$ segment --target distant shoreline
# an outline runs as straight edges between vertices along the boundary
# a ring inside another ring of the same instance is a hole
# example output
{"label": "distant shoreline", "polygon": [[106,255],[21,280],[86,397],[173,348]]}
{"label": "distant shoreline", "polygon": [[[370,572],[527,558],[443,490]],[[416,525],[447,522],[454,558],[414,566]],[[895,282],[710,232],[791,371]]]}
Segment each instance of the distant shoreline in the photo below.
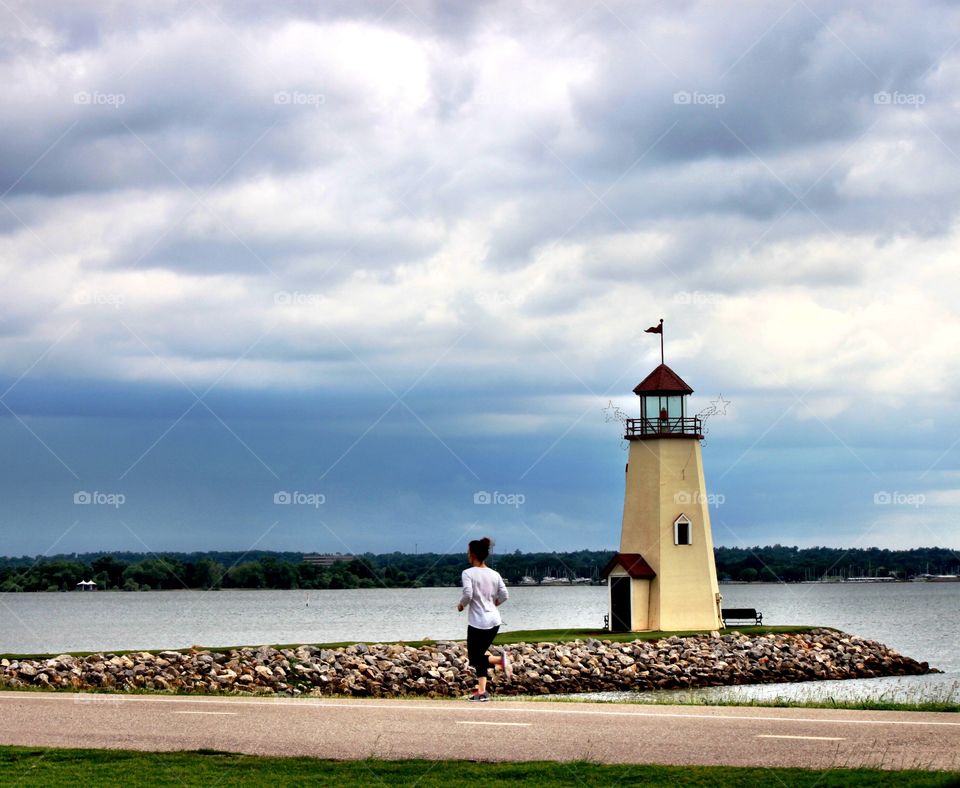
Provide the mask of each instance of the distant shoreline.
{"label": "distant shoreline", "polygon": [[[54,556],[0,558],[0,592],[53,591],[115,589],[127,591],[232,588],[318,591],[327,589],[457,587],[466,564],[463,552],[358,554],[281,552],[256,550],[247,552],[210,551],[189,553],[95,552]],[[914,579],[950,583],[960,572],[957,552],[943,548],[918,548],[896,551],[874,549],[804,548],[776,546],[747,548],[714,548],[717,577],[723,583],[787,583],[822,582],[895,583]],[[511,587],[549,587],[602,584],[602,570],[614,553],[611,549],[562,552],[523,553],[518,551],[495,553],[489,561]]]}
{"label": "distant shoreline", "polygon": [[[2,593],[28,594],[33,593],[46,594],[123,593],[177,592],[182,593],[238,591],[249,592],[272,592],[279,591],[310,594],[332,591],[363,591],[440,589],[455,590],[460,588],[459,583],[450,585],[416,586],[397,586],[383,585],[363,586],[348,588],[260,588],[218,587],[214,588],[196,587],[134,589],[108,588],[85,591],[78,589],[62,590],[39,589],[28,591],[6,591]],[[953,580],[930,581],[917,579],[892,581],[870,580],[805,581],[719,581],[719,586],[748,586],[753,587],[810,585],[833,586],[883,585],[890,586],[915,585],[923,586],[960,584],[960,578]],[[535,589],[578,588],[606,588],[605,581],[586,584],[560,583],[533,584],[511,583],[506,584],[510,589],[527,588]]]}

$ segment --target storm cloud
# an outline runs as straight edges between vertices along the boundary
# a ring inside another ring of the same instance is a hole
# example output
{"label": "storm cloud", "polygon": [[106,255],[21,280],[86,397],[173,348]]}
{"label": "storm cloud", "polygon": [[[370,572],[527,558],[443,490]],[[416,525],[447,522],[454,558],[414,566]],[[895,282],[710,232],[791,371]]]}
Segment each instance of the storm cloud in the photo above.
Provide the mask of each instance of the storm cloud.
{"label": "storm cloud", "polygon": [[[618,425],[602,417],[608,403],[633,412],[631,389],[659,360],[659,348],[642,329],[665,317],[667,362],[697,389],[697,410],[724,395],[732,404],[712,420],[705,453],[708,485],[725,499],[713,515],[720,544],[960,544],[955,522],[959,472],[957,213],[960,202],[960,9],[949,3],[717,3],[411,2],[392,3],[127,3],[110,9],[49,1],[0,8],[0,264],[4,273],[0,338],[3,551],[273,547],[312,550],[458,549],[465,535],[494,531],[502,548],[613,547],[619,531],[623,460]],[[73,493],[89,488],[125,492],[123,511],[74,506]],[[323,508],[277,507],[272,495],[288,488],[324,492]],[[522,492],[526,503],[508,510],[473,505],[475,491]],[[881,502],[893,490],[921,496],[925,504],[907,508]]]}

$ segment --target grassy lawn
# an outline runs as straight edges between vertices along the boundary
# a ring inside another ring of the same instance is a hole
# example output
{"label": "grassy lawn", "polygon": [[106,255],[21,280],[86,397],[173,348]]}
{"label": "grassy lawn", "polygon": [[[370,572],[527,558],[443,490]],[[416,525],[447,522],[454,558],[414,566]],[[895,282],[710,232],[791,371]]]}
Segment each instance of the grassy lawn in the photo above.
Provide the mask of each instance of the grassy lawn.
{"label": "grassy lawn", "polygon": [[252,785],[314,785],[365,786],[373,784],[416,784],[420,786],[545,784],[558,785],[594,785],[751,786],[828,788],[843,786],[960,786],[960,773],[855,769],[824,770],[633,765],[602,765],[584,762],[481,763],[458,761],[335,761],[305,758],[280,758],[248,756],[207,751],[167,753],[146,753],[126,751],[0,747],[0,784],[33,786],[60,785],[133,786]]}
{"label": "grassy lawn", "polygon": [[[636,632],[614,633],[593,629],[571,629],[567,630],[530,630],[498,633],[495,643],[542,642],[551,642],[556,643],[591,638],[616,642],[653,641],[676,636],[697,636],[709,634],[708,630],[665,632]],[[742,626],[720,630],[721,634],[728,634],[734,631],[749,635],[793,633],[797,634],[809,632],[819,628],[812,626]]]}
{"label": "grassy lawn", "polygon": [[[615,642],[652,641],[678,636],[682,637],[708,635],[710,630],[701,630],[666,632],[631,632],[613,633],[599,629],[583,628],[540,630],[523,630],[499,632],[494,644],[533,643],[562,643],[591,638]],[[721,634],[727,634],[735,631],[749,635],[755,635],[777,633],[806,633],[819,628],[814,626],[743,626],[721,630]],[[331,648],[341,648],[356,644],[357,640],[344,642],[312,644],[318,647]],[[416,647],[435,644],[436,640],[418,640],[414,641],[399,641],[407,645]],[[302,643],[273,645],[276,648],[295,648]],[[220,647],[212,650],[223,651],[237,647]],[[454,638],[454,642],[465,641],[465,638]],[[366,641],[369,644],[377,641]]]}
{"label": "grassy lawn", "polygon": [[539,695],[528,699],[540,702],[601,702],[615,704],[690,706],[740,706],[768,708],[805,708],[946,713],[960,713],[960,703],[937,701],[896,702],[877,699],[850,700],[829,698],[823,700],[779,698],[765,699],[705,698],[677,696],[673,697],[633,698],[598,701],[592,698],[545,696]]}
{"label": "grassy lawn", "polygon": [[[695,636],[709,634],[708,630],[665,632],[639,632],[613,633],[597,629],[565,629],[561,630],[527,630],[500,632],[495,642],[499,644],[548,642],[559,643],[592,638],[616,642],[649,641],[662,639],[674,636]],[[721,634],[736,632],[751,635],[778,633],[800,634],[828,627],[802,626],[741,626],[721,630]],[[191,649],[170,649],[160,648],[105,651],[98,652],[82,651],[62,652],[77,656],[85,656],[95,653],[132,654],[148,651],[155,654],[159,651],[168,650],[186,652]],[[324,648],[340,648],[355,645],[358,641],[305,644],[301,642],[285,644],[268,644],[278,649],[293,648],[302,645],[311,645]],[[37,654],[0,654],[0,658],[15,659],[46,659],[59,655],[54,653]],[[261,644],[245,644],[230,646],[197,646],[204,649],[223,652],[238,648],[256,648]],[[437,643],[433,640],[412,640],[399,642],[416,647]],[[369,644],[379,641],[365,641]]]}
{"label": "grassy lawn", "polygon": [[[907,702],[899,702],[885,701],[881,699],[873,700],[836,700],[832,699],[820,701],[811,700],[792,702],[786,699],[776,699],[769,701],[723,702],[715,705],[728,705],[770,707],[791,707],[837,709],[928,712],[945,713],[960,713],[960,703],[929,701]],[[711,705],[700,702],[694,705]]]}
{"label": "grassy lawn", "polygon": [[[803,700],[776,698],[768,700],[673,697],[655,697],[600,700],[572,695],[543,695],[525,696],[494,697],[493,702],[516,701],[531,701],[547,703],[592,703],[687,706],[737,706],[779,708],[808,708],[915,712],[960,713],[960,703],[934,701],[894,702],[877,699],[851,700]],[[0,687],[4,691],[32,692],[47,693],[54,692],[73,693],[77,692],[104,695],[225,696],[252,697],[247,693],[227,692],[217,693],[194,690],[162,690],[139,688],[125,690],[101,689],[75,690],[71,688],[54,688],[27,685],[18,687]],[[322,696],[321,700],[340,700],[382,702],[386,700],[409,702],[431,701],[462,702],[462,698],[454,696],[441,696],[429,698],[422,695],[398,695],[387,698],[374,698],[331,694]],[[319,698],[312,696],[302,698],[305,702]]]}

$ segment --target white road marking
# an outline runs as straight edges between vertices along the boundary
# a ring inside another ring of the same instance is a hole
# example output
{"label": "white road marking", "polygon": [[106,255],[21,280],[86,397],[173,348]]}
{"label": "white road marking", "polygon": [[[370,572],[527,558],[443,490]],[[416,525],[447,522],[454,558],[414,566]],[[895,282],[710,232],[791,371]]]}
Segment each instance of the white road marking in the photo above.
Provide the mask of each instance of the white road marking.
{"label": "white road marking", "polygon": [[464,721],[456,721],[456,724],[482,725],[495,726],[531,727],[531,723],[500,722],[490,721]]}
{"label": "white road marking", "polygon": [[238,712],[230,712],[208,711],[174,711],[171,713],[178,714],[186,714],[209,715],[237,716]]}
{"label": "white road marking", "polygon": [[[568,708],[579,704],[563,703],[564,708],[538,708],[513,706],[501,701],[488,706],[488,713],[562,714],[588,716],[640,717],[744,721],[797,722],[817,724],[960,727],[960,722],[908,720],[812,718],[748,715],[637,711],[614,711]],[[118,694],[124,701],[124,705],[135,702],[150,703],[210,704],[248,706],[280,706],[307,709],[325,708],[334,709],[387,709],[417,711],[433,713],[447,711],[462,713],[462,704],[455,701],[410,703],[356,702],[342,703],[304,699],[274,700],[223,699],[212,696],[190,698]],[[84,693],[51,693],[8,691],[0,693],[0,700],[29,701],[36,700],[75,703]],[[536,706],[547,706],[546,702],[536,702]]]}
{"label": "white road marking", "polygon": [[845,737],[829,737],[811,736],[789,735],[767,735],[759,734],[756,738],[777,739],[813,740],[820,741],[842,741],[846,740]]}

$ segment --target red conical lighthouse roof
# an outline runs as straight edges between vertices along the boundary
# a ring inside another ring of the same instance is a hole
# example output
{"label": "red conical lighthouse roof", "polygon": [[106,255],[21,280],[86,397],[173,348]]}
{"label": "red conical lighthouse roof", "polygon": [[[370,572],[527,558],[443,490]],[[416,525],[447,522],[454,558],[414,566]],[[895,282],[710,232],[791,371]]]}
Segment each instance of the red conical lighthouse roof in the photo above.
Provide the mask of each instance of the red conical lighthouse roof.
{"label": "red conical lighthouse roof", "polygon": [[633,389],[633,392],[639,396],[650,395],[663,395],[690,394],[694,391],[672,370],[666,364],[661,364]]}

